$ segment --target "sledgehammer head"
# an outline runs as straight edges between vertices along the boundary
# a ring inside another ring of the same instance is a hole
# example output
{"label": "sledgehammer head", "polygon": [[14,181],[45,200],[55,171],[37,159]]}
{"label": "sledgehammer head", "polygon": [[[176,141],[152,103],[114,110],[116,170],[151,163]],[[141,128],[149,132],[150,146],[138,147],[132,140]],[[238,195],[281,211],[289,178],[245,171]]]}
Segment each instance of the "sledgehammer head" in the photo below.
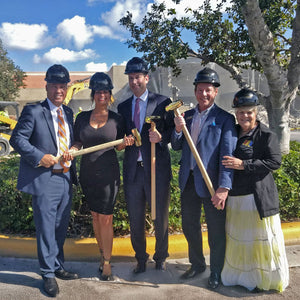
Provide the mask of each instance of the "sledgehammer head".
{"label": "sledgehammer head", "polygon": [[177,109],[181,106],[183,105],[183,101],[182,100],[178,100],[180,101],[173,102],[169,104],[169,105],[165,107],[165,110],[168,111]]}
{"label": "sledgehammer head", "polygon": [[159,119],[160,119],[160,116],[149,116],[145,118],[145,122],[148,123],[154,122]]}
{"label": "sledgehammer head", "polygon": [[138,147],[142,145],[141,137],[139,132],[138,132],[137,128],[135,128],[131,130],[133,135],[135,138],[135,145]]}

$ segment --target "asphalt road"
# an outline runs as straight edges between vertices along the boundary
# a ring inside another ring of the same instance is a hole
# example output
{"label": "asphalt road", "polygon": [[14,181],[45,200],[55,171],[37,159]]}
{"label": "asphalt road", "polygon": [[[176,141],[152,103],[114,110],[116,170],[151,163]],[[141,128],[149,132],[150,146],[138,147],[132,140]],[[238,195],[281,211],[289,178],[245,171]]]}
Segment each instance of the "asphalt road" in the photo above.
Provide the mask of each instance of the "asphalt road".
{"label": "asphalt road", "polygon": [[291,141],[295,141],[300,142],[300,131],[291,131],[290,139]]}
{"label": "asphalt road", "polygon": [[[207,281],[209,274],[209,267],[205,272],[190,280],[183,281],[178,278],[188,268],[188,259],[177,259],[167,260],[167,271],[159,271],[154,268],[155,264],[151,260],[148,264],[146,272],[138,275],[131,273],[136,263],[114,261],[112,270],[115,277],[114,282],[103,282],[99,280],[97,272],[98,262],[66,262],[66,269],[79,273],[81,278],[77,280],[69,281],[57,280],[60,290],[57,299],[70,299],[74,300],[97,299],[114,300],[118,299],[127,300],[135,299],[140,300],[146,299],[152,300],[157,299],[161,300],[170,299],[218,299],[252,299],[259,296],[259,300],[300,299],[300,245],[295,245],[286,247],[290,269],[290,286],[281,294],[271,291],[254,294],[239,286],[233,287],[225,287],[221,285],[217,290],[212,291],[207,288]],[[50,298],[44,292],[42,288],[42,281],[40,275],[37,260],[33,259],[21,259],[0,257],[0,300],[37,300]],[[208,256],[205,261],[209,262]]]}

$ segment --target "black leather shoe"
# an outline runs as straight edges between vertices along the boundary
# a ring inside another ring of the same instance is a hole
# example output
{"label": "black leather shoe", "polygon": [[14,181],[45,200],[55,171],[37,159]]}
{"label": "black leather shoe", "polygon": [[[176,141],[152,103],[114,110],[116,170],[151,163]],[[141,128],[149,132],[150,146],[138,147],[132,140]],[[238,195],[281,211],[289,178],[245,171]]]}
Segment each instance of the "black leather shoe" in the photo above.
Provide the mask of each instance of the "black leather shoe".
{"label": "black leather shoe", "polygon": [[48,295],[52,297],[56,297],[56,296],[59,292],[59,288],[55,279],[56,278],[49,278],[43,277],[43,282],[44,280],[43,286],[44,290]]}
{"label": "black leather shoe", "polygon": [[146,271],[146,262],[138,262],[136,267],[133,271],[134,274],[137,274],[142,273]]}
{"label": "black leather shoe", "polygon": [[202,273],[206,270],[206,266],[204,266],[198,269],[196,269],[196,270],[191,267],[184,273],[180,276],[180,279],[190,279],[201,273]]}
{"label": "black leather shoe", "polygon": [[211,289],[215,289],[219,286],[221,279],[220,280],[220,275],[214,272],[213,271],[210,275],[209,279],[208,280],[208,287]]}
{"label": "black leather shoe", "polygon": [[65,280],[72,280],[77,279],[79,278],[78,274],[69,272],[63,269],[60,269],[55,271],[55,276],[60,279]]}
{"label": "black leather shoe", "polygon": [[156,262],[155,268],[156,270],[160,270],[165,271],[167,269],[166,266],[166,262],[164,261],[160,262]]}

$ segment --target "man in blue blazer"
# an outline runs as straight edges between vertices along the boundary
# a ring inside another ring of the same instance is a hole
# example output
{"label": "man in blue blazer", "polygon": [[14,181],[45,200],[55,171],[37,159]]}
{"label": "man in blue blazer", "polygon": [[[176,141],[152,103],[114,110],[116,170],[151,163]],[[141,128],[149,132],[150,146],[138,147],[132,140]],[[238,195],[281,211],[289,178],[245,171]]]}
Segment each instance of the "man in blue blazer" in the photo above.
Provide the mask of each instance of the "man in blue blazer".
{"label": "man in blue blazer", "polygon": [[[171,143],[174,150],[182,150],[181,162],[179,176],[179,183],[181,191],[182,226],[184,234],[188,242],[189,256],[191,267],[180,277],[183,279],[189,279],[200,273],[205,271],[206,267],[205,259],[203,254],[201,226],[200,222],[202,203],[204,208],[208,232],[208,238],[210,249],[210,264],[211,274],[208,281],[208,286],[213,289],[217,288],[220,282],[220,275],[224,264],[225,248],[225,212],[224,207],[228,192],[232,186],[232,177],[233,173],[230,169],[226,169],[221,162],[224,155],[231,156],[235,148],[237,139],[236,134],[234,116],[219,108],[214,102],[220,83],[218,75],[215,71],[209,68],[205,68],[196,75],[194,83],[195,86],[194,91],[198,104],[195,109],[185,112],[184,116],[175,117],[175,129],[172,135]],[[183,125],[186,125],[213,185],[215,194],[211,197],[202,175],[197,165],[182,131]]]}
{"label": "man in blue blazer", "polygon": [[58,122],[57,109],[62,108],[67,145],[71,145],[73,141],[73,113],[71,109],[63,105],[67,90],[67,84],[70,80],[68,70],[61,65],[53,65],[46,71],[46,82],[47,99],[39,104],[25,106],[10,139],[10,144],[21,156],[17,188],[21,191],[32,195],[32,203],[36,230],[38,257],[42,276],[44,281],[44,289],[50,296],[54,297],[58,294],[59,290],[55,277],[62,279],[74,279],[79,278],[77,274],[69,272],[64,269],[64,256],[63,247],[67,231],[71,206],[72,194],[72,183],[76,183],[76,171],[74,161],[70,167],[59,162],[57,157],[60,147],[60,141],[58,131]]}
{"label": "man in blue blazer", "polygon": [[[126,64],[125,74],[128,74],[129,85],[134,95],[118,105],[118,112],[125,118],[126,133],[128,136],[133,128],[137,128],[141,135],[142,147],[137,147],[134,145],[125,149],[123,165],[123,175],[125,198],[130,221],[131,242],[135,252],[135,256],[137,260],[137,265],[133,272],[136,274],[145,272],[147,262],[149,255],[146,251],[145,224],[145,216],[146,202],[150,207],[151,191],[151,142],[155,143],[156,151],[156,218],[154,222],[156,239],[155,252],[153,258],[156,263],[156,269],[161,270],[166,269],[165,260],[168,256],[168,223],[170,195],[171,165],[168,145],[174,127],[173,114],[165,111],[165,107],[172,102],[170,99],[164,96],[152,93],[147,89],[147,85],[149,78],[147,64],[140,58],[134,57]],[[156,131],[150,131],[150,124],[144,122],[146,116],[157,116],[161,117],[156,121]],[[139,112],[134,111],[136,107]],[[138,114],[138,118],[134,119]]]}

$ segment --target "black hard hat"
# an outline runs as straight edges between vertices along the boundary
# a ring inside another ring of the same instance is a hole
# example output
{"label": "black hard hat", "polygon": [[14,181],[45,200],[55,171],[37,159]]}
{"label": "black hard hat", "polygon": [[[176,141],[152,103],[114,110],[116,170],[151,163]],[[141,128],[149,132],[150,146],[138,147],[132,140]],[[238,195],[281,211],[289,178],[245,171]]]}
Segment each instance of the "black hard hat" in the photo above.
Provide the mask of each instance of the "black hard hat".
{"label": "black hard hat", "polygon": [[45,81],[47,81],[47,83],[66,83],[70,82],[69,72],[68,71],[64,66],[58,64],[52,65],[54,66],[49,67],[46,73]]}
{"label": "black hard hat", "polygon": [[235,108],[245,106],[255,106],[259,105],[259,102],[258,97],[252,90],[245,88],[244,88],[235,94],[232,107]]}
{"label": "black hard hat", "polygon": [[136,73],[142,73],[147,74],[149,71],[147,64],[144,60],[138,57],[133,57],[132,59],[127,62],[125,70],[125,74]]}
{"label": "black hard hat", "polygon": [[210,83],[216,87],[219,87],[220,85],[220,81],[217,72],[207,67],[198,72],[194,81],[193,84],[196,85],[199,83]]}
{"label": "black hard hat", "polygon": [[110,77],[105,73],[101,72],[97,72],[91,77],[89,85],[89,88],[93,90],[102,91],[110,91],[114,88]]}

